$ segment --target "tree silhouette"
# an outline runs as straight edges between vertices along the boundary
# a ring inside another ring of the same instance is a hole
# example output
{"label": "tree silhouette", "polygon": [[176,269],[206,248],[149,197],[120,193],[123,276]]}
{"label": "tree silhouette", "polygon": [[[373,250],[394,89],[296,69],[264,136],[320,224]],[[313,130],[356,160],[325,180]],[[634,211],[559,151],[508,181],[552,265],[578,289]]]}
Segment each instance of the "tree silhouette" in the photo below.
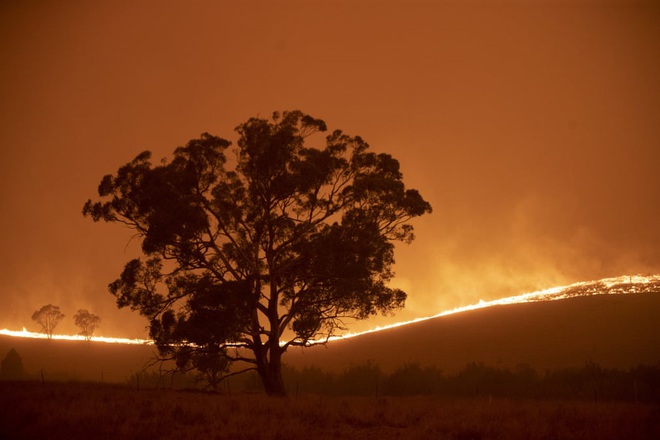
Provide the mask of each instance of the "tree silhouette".
{"label": "tree silhouette", "polygon": [[227,362],[241,360],[257,370],[268,395],[285,395],[281,371],[281,356],[291,345],[307,345],[314,339],[325,339],[343,329],[346,318],[363,319],[379,312],[388,313],[403,306],[407,294],[386,285],[393,276],[394,241],[409,243],[414,239],[409,219],[431,212],[431,207],[416,190],[405,189],[398,161],[390,155],[372,153],[364,140],[335,131],[326,137],[323,148],[308,147],[310,136],[326,130],[326,123],[298,111],[274,113],[272,119],[252,118],[235,128],[239,136],[234,155],[228,157],[229,141],[206,133],[175,150],[173,159],[152,165],[150,152],[143,152],[112,175],[104,176],[98,189],[100,201],[87,200],[82,212],[94,220],[121,223],[133,229],[140,238],[145,259],[129,260],[119,278],[108,286],[120,307],[130,307],[150,319],[150,332],[163,358],[176,358],[178,366],[190,365],[194,353],[225,357]]}
{"label": "tree silhouette", "polygon": [[34,312],[31,318],[40,325],[42,330],[48,337],[48,339],[52,339],[53,332],[59,322],[66,316],[60,312],[60,307],[49,304],[42,306],[39,310]]}
{"label": "tree silhouette", "polygon": [[2,361],[1,365],[0,378],[7,380],[16,380],[23,379],[25,375],[24,369],[21,357],[16,350],[12,348],[5,357]]}
{"label": "tree silhouette", "polygon": [[96,315],[91,313],[84,309],[79,309],[74,316],[74,322],[81,330],[80,334],[85,337],[86,340],[91,340],[93,333],[100,323],[101,318]]}

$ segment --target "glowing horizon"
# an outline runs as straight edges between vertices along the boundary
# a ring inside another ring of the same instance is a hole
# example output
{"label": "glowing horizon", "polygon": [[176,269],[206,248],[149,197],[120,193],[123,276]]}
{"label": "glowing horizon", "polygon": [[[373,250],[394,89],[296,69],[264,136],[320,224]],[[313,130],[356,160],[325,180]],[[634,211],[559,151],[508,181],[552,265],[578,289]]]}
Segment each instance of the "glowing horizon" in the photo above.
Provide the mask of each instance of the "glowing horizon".
{"label": "glowing horizon", "polygon": [[[329,338],[310,341],[310,345],[315,345],[327,342],[346,339],[425,321],[444,316],[496,306],[535,302],[552,301],[579,296],[585,296],[615,294],[627,294],[640,292],[633,286],[660,283],[660,274],[654,275],[628,275],[574,283],[569,285],[559,286],[488,301],[481,300],[477,303],[458,307],[438,313],[434,315],[377,327],[367,330],[354,333],[350,332]],[[131,345],[154,345],[153,340],[145,339],[118,338],[102,336],[92,336],[90,342],[98,342]],[[0,329],[0,335],[36,339],[49,339],[45,333],[28,331],[24,326],[20,331],[6,329]],[[70,335],[54,334],[50,339],[57,340],[86,341],[85,337],[81,335]],[[587,288],[593,285],[593,289],[587,292],[572,292],[578,288]],[[626,285],[627,289],[616,290],[612,288],[619,285]],[[606,290],[598,289],[600,285],[605,286]]]}
{"label": "glowing horizon", "polygon": [[[44,333],[28,331],[24,326],[22,330],[18,331],[6,329],[0,329],[0,335],[4,335],[14,337],[20,337],[34,339],[47,339],[58,340],[81,341],[86,341],[85,337],[81,335],[71,335],[53,334],[51,338],[48,338],[48,335]],[[153,340],[134,338],[136,339],[126,338],[119,338],[100,336],[92,336],[89,342],[94,342],[115,343],[131,345],[149,345],[153,344]]]}

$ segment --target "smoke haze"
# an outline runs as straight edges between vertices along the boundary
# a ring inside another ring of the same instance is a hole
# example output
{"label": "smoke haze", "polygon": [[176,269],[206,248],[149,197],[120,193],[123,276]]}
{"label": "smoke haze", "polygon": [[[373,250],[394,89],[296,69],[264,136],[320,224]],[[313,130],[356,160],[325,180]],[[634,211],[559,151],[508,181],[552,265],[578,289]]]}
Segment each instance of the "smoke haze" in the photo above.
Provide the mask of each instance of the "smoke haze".
{"label": "smoke haze", "polygon": [[531,5],[520,2],[383,2],[280,3],[164,2],[67,2],[63,4],[9,1],[0,6],[0,149],[0,240],[0,327],[36,329],[29,316],[43,304],[58,304],[67,316],[57,330],[77,333],[71,316],[81,307],[103,318],[98,333],[118,337],[144,337],[146,322],[130,311],[118,311],[106,287],[140,248],[129,232],[116,225],[94,224],[80,215],[84,201],[95,196],[100,179],[148,148],[157,160],[205,131],[235,141],[233,128],[253,115],[269,116],[273,110],[300,109],[349,134],[361,135],[376,150],[390,153],[400,160],[406,183],[430,201],[435,212],[415,222],[417,241],[397,247],[396,283],[410,294],[406,308],[394,317],[375,318],[351,327],[352,331],[433,314],[457,306],[563,284],[630,273],[658,273],[660,268],[660,231],[658,227],[660,142],[660,8],[656,2],[547,2]]}

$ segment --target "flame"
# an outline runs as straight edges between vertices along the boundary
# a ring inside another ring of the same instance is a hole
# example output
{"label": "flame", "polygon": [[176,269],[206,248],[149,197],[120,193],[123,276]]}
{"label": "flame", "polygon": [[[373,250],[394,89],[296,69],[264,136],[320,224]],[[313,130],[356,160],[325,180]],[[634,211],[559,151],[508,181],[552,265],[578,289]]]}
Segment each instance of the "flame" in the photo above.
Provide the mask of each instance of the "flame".
{"label": "flame", "polygon": [[[118,338],[99,336],[92,336],[91,340],[97,342],[137,345],[153,344],[153,341],[145,339],[140,339]],[[0,329],[0,335],[37,339],[48,339],[47,335],[43,333],[27,331],[25,327],[20,331],[15,331],[7,329]],[[81,335],[68,335],[54,334],[51,339],[56,340],[84,341],[86,339]]]}
{"label": "flame", "polygon": [[[485,308],[493,306],[546,301],[551,301],[572,298],[578,296],[585,296],[611,294],[625,294],[646,292],[653,289],[660,292],[660,275],[635,275],[629,276],[624,276],[581,282],[563,286],[559,286],[537,291],[489,301],[481,300],[475,304],[459,307],[430,316],[396,323],[384,326],[379,326],[369,330],[355,333],[347,333],[343,335],[330,337],[327,341],[341,340],[407,325],[453,314]],[[310,341],[311,345],[326,342],[324,339],[315,341]]]}
{"label": "flame", "polygon": [[[481,300],[475,304],[459,307],[430,316],[373,328],[362,332],[348,333],[338,336],[333,336],[327,339],[309,341],[309,345],[324,343],[330,341],[347,339],[361,335],[399,327],[440,317],[494,306],[534,302],[558,300],[581,296],[640,293],[654,291],[660,291],[660,275],[629,275],[590,281],[580,282],[564,286],[560,286],[490,301]],[[93,336],[91,340],[97,342],[138,345],[153,345],[153,340],[143,339],[118,338],[99,336]],[[44,339],[49,338],[46,334],[28,331],[24,326],[20,332],[6,329],[0,329],[0,335],[25,338]],[[84,341],[84,337],[80,335],[52,335],[52,339],[58,340]]]}

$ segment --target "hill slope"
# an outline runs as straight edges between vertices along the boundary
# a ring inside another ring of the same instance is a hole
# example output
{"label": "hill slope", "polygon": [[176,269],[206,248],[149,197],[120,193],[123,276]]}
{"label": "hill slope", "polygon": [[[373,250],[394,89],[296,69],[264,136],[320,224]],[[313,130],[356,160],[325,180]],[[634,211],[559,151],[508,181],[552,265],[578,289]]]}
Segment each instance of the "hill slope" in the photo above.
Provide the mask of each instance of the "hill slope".
{"label": "hill slope", "polygon": [[408,362],[434,365],[448,372],[456,371],[470,362],[482,362],[493,366],[511,368],[524,363],[541,370],[558,367],[582,366],[589,360],[608,367],[626,368],[642,363],[660,365],[660,293],[640,293],[638,294],[583,296],[559,300],[496,306],[439,317],[390,329],[331,342],[325,346],[316,346],[303,350],[297,349],[287,354],[286,362],[295,367],[317,366],[330,371],[373,360],[384,369],[391,369]]}
{"label": "hill slope", "polygon": [[15,337],[0,335],[0,357],[4,358],[7,352],[12,348],[16,349],[23,362],[24,369],[31,378],[39,378],[42,370],[46,380],[84,380],[114,382],[123,382],[132,374],[139,371],[150,361],[155,351],[155,347],[146,345],[137,345],[115,344],[99,342],[36,339]]}

